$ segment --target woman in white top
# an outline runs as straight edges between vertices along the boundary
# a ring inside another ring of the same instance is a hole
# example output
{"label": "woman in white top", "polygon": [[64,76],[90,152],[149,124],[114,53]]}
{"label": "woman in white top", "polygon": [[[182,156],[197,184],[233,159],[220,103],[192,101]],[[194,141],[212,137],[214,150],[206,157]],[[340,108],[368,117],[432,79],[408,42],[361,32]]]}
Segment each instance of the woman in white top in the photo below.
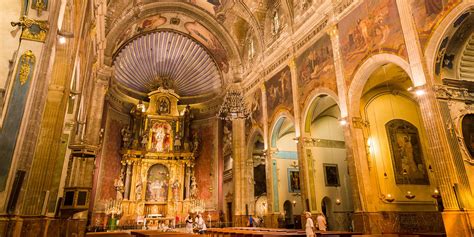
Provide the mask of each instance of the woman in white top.
{"label": "woman in white top", "polygon": [[306,223],[305,227],[306,235],[308,237],[314,237],[314,224],[312,219],[311,218],[311,213],[309,212],[305,212],[306,219]]}
{"label": "woman in white top", "polygon": [[326,231],[327,227],[326,217],[325,219],[324,214],[323,215],[322,213],[318,215],[317,220],[319,230],[324,231]]}

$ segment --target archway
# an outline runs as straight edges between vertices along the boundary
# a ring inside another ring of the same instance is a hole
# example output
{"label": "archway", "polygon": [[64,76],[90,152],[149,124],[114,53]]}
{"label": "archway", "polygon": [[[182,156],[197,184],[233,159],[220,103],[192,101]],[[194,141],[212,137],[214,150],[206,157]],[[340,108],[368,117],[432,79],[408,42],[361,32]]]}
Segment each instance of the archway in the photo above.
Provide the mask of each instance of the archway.
{"label": "archway", "polygon": [[[369,75],[362,92],[360,111],[364,135],[370,179],[373,186],[374,198],[370,205],[377,211],[390,211],[397,210],[396,215],[403,215],[403,212],[408,212],[415,209],[420,211],[419,216],[432,216],[437,219],[438,223],[441,223],[441,215],[437,212],[431,196],[432,190],[437,188],[429,168],[431,163],[427,150],[427,139],[423,128],[423,124],[417,98],[424,95],[424,91],[420,89],[413,89],[413,84],[411,79],[404,69],[393,63],[387,63],[378,67]],[[431,226],[420,224],[417,229],[443,231],[442,226]],[[397,222],[394,218],[387,222]],[[406,227],[400,226],[400,232]]]}
{"label": "archway", "polygon": [[292,203],[288,200],[286,200],[283,205],[284,209],[285,227],[285,228],[290,229],[294,228],[294,224],[293,209]]}
{"label": "archway", "polygon": [[327,202],[323,200],[337,200],[337,206],[333,208],[322,210],[329,219],[336,219],[339,221],[331,223],[330,229],[335,230],[348,230],[351,222],[351,214],[354,210],[353,205],[351,184],[348,172],[347,152],[344,135],[345,121],[341,117],[340,109],[335,99],[330,96],[325,94],[321,94],[313,99],[308,108],[304,123],[304,131],[306,136],[310,137],[305,144],[305,151],[308,158],[308,177],[309,187],[308,194],[312,210],[318,211],[319,207],[327,209],[327,205],[318,206]]}
{"label": "archway", "polygon": [[336,219],[334,216],[334,211],[332,207],[332,203],[330,198],[328,197],[324,197],[321,201],[321,213],[325,216],[327,225],[327,230],[333,230],[335,229],[335,225]]}
{"label": "archway", "polygon": [[279,200],[285,200],[289,201],[292,210],[290,219],[285,218],[285,225],[289,225],[294,226],[296,217],[298,223],[300,223],[301,214],[303,210],[302,206],[300,182],[299,177],[299,171],[298,158],[296,143],[296,137],[294,123],[292,119],[286,115],[278,118],[275,123],[274,123],[270,141],[270,151],[272,159],[271,169],[272,185],[273,211],[283,216],[287,208],[288,210],[288,204],[284,207],[284,203]]}

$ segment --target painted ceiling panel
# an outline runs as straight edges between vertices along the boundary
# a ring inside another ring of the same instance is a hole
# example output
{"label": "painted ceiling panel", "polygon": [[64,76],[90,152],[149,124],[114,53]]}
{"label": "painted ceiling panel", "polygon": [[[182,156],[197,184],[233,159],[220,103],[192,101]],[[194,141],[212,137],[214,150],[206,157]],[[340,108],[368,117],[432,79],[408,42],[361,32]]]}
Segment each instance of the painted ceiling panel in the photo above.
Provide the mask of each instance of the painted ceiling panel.
{"label": "painted ceiling panel", "polygon": [[115,80],[119,83],[126,87],[139,92],[147,93],[157,88],[159,84],[159,78],[170,78],[172,82],[172,87],[180,96],[195,96],[217,92],[221,89],[222,85],[221,75],[213,59],[203,47],[191,39],[179,33],[168,31],[161,31],[144,35],[131,42],[123,48],[117,57],[115,63]]}

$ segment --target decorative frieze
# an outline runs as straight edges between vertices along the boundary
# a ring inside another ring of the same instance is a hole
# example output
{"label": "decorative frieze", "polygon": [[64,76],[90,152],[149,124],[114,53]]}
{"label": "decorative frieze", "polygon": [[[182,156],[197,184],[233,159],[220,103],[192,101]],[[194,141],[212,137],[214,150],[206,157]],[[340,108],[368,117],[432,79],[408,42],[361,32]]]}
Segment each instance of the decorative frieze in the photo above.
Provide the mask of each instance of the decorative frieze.
{"label": "decorative frieze", "polygon": [[444,85],[436,85],[435,84],[434,89],[437,99],[446,100],[451,100],[462,101],[469,104],[474,103],[474,93],[469,91],[467,88],[460,87],[456,87]]}

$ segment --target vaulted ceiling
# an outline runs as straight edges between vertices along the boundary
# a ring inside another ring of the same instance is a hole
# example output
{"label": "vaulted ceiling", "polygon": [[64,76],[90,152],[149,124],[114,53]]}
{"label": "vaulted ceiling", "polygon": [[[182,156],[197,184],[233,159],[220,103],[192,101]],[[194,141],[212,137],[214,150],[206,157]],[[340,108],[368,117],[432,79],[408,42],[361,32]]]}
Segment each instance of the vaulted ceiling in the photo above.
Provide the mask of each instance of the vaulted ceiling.
{"label": "vaulted ceiling", "polygon": [[171,31],[160,31],[143,35],[130,42],[121,50],[116,58],[115,65],[115,80],[126,88],[135,92],[147,93],[157,89],[160,85],[161,80],[168,79],[172,82],[170,86],[181,96],[194,96],[212,93],[216,93],[222,88],[222,80],[221,75],[212,57],[204,47],[189,37],[179,33]]}

